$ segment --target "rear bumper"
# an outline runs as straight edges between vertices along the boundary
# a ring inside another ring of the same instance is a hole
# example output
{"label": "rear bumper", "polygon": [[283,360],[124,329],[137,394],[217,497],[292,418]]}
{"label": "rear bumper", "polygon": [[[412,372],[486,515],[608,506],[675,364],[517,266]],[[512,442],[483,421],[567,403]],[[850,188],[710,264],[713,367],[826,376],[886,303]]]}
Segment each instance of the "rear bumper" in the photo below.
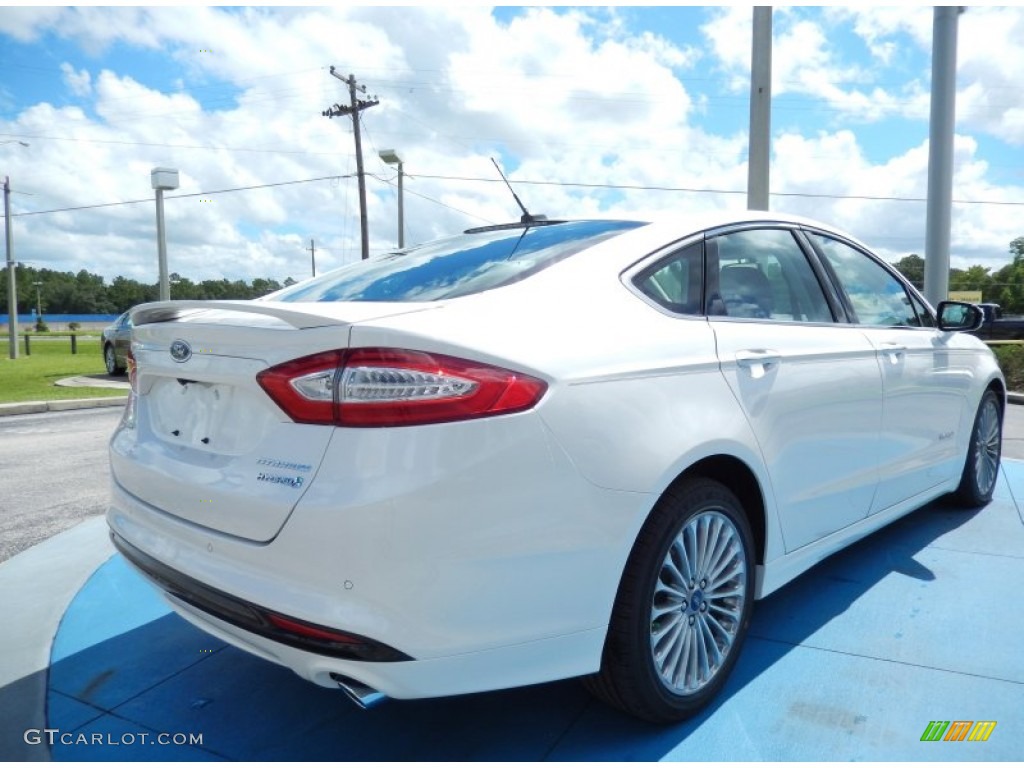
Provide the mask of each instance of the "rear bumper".
{"label": "rear bumper", "polygon": [[[126,559],[176,603],[190,606],[193,610],[274,642],[325,656],[365,661],[391,662],[413,660],[408,655],[368,638],[346,633],[351,642],[339,638],[340,633],[336,628],[320,627],[272,611],[208,586],[163,564],[130,544],[112,531],[110,535],[115,547]],[[288,624],[306,627],[311,631],[303,633],[287,629]]]}
{"label": "rear bumper", "polygon": [[[179,613],[211,634],[291,669],[310,680],[333,688],[332,671],[397,698],[448,695],[544,682],[597,671],[617,584],[636,533],[652,501],[647,494],[601,489],[583,478],[534,416],[520,414],[498,431],[484,420],[425,433],[431,461],[418,461],[406,436],[401,443],[386,430],[360,430],[358,448],[338,429],[322,468],[278,535],[268,542],[247,541],[171,515],[120,487],[115,466],[108,523],[120,550],[163,591]],[[267,629],[268,614],[359,637],[375,648],[386,648],[385,661],[349,652],[333,653]],[[410,465],[428,470],[412,473]]]}
{"label": "rear bumper", "polygon": [[267,661],[289,668],[299,676],[319,686],[336,689],[340,687],[332,675],[339,675],[395,699],[429,698],[511,688],[580,676],[596,671],[596,660],[600,659],[606,632],[605,627],[536,641],[440,658],[380,663],[331,658],[282,644],[247,631],[197,610],[164,592],[164,597],[177,613],[200,629],[221,640]]}

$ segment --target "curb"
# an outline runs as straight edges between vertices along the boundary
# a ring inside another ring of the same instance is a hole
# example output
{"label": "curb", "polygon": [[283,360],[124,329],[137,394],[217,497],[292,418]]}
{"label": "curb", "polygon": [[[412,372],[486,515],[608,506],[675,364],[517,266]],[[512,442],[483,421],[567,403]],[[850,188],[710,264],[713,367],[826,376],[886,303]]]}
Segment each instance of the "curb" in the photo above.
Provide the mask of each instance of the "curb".
{"label": "curb", "polygon": [[106,407],[124,406],[128,401],[128,396],[119,396],[104,398],[91,398],[45,401],[34,401],[15,403],[0,403],[0,417],[11,415],[34,414],[38,413]]}

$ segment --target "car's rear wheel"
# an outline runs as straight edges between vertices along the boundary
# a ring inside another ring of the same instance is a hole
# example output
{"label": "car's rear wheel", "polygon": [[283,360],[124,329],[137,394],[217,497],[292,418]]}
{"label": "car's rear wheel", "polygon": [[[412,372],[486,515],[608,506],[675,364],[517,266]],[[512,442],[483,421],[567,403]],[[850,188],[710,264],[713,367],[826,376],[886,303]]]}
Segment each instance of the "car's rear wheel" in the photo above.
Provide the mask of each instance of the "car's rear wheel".
{"label": "car's rear wheel", "polygon": [[120,375],[124,373],[126,369],[117,365],[116,353],[113,344],[107,344],[104,349],[104,359],[107,373],[110,375]]}
{"label": "car's rear wheel", "polygon": [[987,504],[992,498],[998,476],[1001,456],[1002,428],[1002,412],[1000,399],[994,391],[988,390],[983,397],[978,409],[971,434],[968,452],[960,484],[954,495],[955,501],[970,507],[978,507]]}
{"label": "car's rear wheel", "polygon": [[643,719],[661,723],[680,720],[699,712],[721,689],[734,666],[749,625],[753,599],[753,563],[752,534],[741,504],[730,490],[716,481],[695,478],[666,493],[656,506],[637,539],[620,584],[603,653],[601,670],[584,681],[590,691],[608,703]]}

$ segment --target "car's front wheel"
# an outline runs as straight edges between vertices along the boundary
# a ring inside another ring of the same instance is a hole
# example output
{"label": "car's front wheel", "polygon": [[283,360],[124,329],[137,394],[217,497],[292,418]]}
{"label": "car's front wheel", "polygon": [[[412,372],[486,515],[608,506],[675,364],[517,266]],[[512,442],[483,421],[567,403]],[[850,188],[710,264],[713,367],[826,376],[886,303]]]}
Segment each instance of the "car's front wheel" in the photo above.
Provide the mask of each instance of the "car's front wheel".
{"label": "car's front wheel", "polygon": [[666,493],[657,504],[635,543],[618,591],[599,672],[584,681],[590,691],[608,703],[645,720],[662,723],[680,720],[697,713],[719,692],[735,664],[750,622],[753,598],[753,546],[750,526],[740,502],[726,486],[708,479],[693,479]]}
{"label": "car's front wheel", "polygon": [[967,457],[959,486],[954,495],[956,501],[970,507],[978,507],[987,504],[992,498],[998,476],[1001,456],[1002,428],[1002,411],[1000,398],[993,390],[987,390],[980,403],[973,426]]}
{"label": "car's front wheel", "polygon": [[106,370],[109,375],[120,375],[124,373],[126,369],[118,366],[114,346],[111,344],[107,344],[104,349],[104,358]]}

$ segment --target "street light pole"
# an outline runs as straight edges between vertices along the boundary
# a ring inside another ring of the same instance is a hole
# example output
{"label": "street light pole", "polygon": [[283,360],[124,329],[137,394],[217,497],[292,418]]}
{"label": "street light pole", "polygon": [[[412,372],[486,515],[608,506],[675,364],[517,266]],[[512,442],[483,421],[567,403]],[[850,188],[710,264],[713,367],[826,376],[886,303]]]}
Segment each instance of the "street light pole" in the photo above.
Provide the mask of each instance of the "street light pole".
{"label": "street light pole", "polygon": [[42,317],[41,308],[41,299],[40,288],[43,283],[40,281],[34,281],[34,286],[36,287],[37,299],[37,306],[36,311],[37,317],[37,321]]}
{"label": "street light pole", "polygon": [[174,169],[157,167],[151,170],[151,184],[156,193],[156,214],[158,249],[159,287],[159,300],[166,301],[170,299],[170,286],[167,263],[166,242],[164,219],[163,191],[177,189],[179,184],[178,171]]}
{"label": "street light pole", "polygon": [[[13,255],[12,233],[10,207],[10,177],[5,175],[4,182],[4,205],[5,227],[6,262],[8,274],[8,309],[9,355],[10,359],[17,359],[18,355],[17,332],[17,301],[16,264]],[[31,146],[26,142],[19,140],[7,140],[0,143],[1,144],[16,144],[26,147]]]}
{"label": "street light pole", "polygon": [[10,206],[10,185],[9,176],[4,177],[4,199],[6,262],[8,277],[8,319],[9,341],[9,359],[17,359],[18,355],[17,328],[17,291],[15,265],[13,258],[13,251]]}
{"label": "street light pole", "polygon": [[404,177],[403,166],[403,162],[394,149],[389,150],[381,150],[379,153],[381,160],[390,165],[397,165],[398,177],[398,245],[400,249],[404,247],[404,196],[403,183]]}

